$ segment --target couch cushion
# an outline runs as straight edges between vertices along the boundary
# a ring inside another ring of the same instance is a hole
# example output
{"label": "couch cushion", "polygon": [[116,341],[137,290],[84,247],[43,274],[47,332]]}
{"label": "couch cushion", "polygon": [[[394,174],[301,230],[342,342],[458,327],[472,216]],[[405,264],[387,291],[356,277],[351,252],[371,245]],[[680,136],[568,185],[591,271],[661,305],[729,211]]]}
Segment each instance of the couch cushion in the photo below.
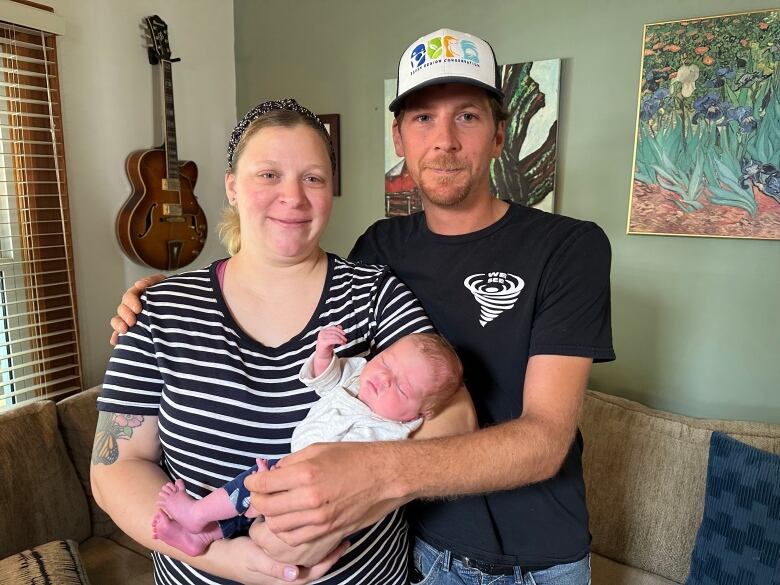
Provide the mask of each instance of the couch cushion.
{"label": "couch cushion", "polygon": [[84,542],[80,546],[82,561],[92,585],[150,585],[154,582],[151,555],[144,556],[121,546],[115,542],[101,537],[93,537]]}
{"label": "couch cushion", "polygon": [[0,585],[21,585],[42,584],[71,585],[91,585],[81,564],[77,544],[73,541],[54,541],[39,546],[10,556],[0,561]]}
{"label": "couch cushion", "polygon": [[736,585],[758,585],[780,581],[780,457],[745,444],[717,432],[712,434],[709,456],[704,513],[692,557],[691,572],[686,585],[718,585],[725,583]]}
{"label": "couch cushion", "polygon": [[696,533],[702,516],[709,441],[712,430],[720,430],[742,441],[776,453],[780,452],[780,425],[696,419],[654,410],[628,400],[590,391],[586,398],[580,425],[585,442],[583,458],[593,551],[619,562],[658,574],[681,584],[687,576]]}
{"label": "couch cushion", "polygon": [[591,558],[592,576],[592,585],[677,585],[676,581],[671,581],[660,576],[646,571],[618,563],[600,555],[593,553]]}
{"label": "couch cushion", "polygon": [[57,426],[55,404],[50,401],[37,401],[0,413],[0,516],[0,558],[55,540],[71,539],[79,542],[90,536],[91,530],[86,498]]}
{"label": "couch cushion", "polygon": [[73,462],[84,492],[89,495],[88,501],[90,510],[92,525],[92,536],[108,537],[118,530],[115,524],[103,510],[99,508],[93,498],[90,480],[90,473],[91,455],[98,415],[96,401],[100,391],[100,385],[67,398],[57,403],[58,418],[61,431],[68,451]]}

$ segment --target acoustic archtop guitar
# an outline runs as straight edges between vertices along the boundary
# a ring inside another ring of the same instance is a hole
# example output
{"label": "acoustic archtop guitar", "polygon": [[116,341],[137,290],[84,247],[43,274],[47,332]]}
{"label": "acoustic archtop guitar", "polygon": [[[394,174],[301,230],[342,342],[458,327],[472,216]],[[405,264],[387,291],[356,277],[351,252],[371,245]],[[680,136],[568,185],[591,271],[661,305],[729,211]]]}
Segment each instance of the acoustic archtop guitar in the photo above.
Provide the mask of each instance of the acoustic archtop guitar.
{"label": "acoustic archtop guitar", "polygon": [[134,261],[162,270],[175,270],[192,262],[202,250],[207,236],[207,220],[193,191],[197,178],[197,167],[193,161],[178,161],[171,64],[181,59],[172,59],[166,24],[158,15],[144,19],[153,43],[148,49],[150,63],[159,67],[163,100],[162,108],[164,136],[164,143],[161,147],[132,152],[127,159],[126,168],[133,191],[119,212],[116,224],[117,236],[124,252]]}

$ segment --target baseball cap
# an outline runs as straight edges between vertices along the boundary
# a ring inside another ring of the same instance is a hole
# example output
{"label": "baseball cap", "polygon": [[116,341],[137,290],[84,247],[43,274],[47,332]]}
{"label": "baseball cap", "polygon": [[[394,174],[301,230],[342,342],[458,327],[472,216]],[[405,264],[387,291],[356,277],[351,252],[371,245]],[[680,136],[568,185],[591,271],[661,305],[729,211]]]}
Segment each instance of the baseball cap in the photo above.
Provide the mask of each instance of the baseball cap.
{"label": "baseball cap", "polygon": [[502,101],[500,70],[497,65],[492,47],[485,41],[471,34],[444,28],[422,36],[409,46],[401,57],[398,68],[396,97],[389,106],[390,111],[396,113],[401,107],[403,101],[410,93],[428,86],[449,83],[462,83],[481,87]]}

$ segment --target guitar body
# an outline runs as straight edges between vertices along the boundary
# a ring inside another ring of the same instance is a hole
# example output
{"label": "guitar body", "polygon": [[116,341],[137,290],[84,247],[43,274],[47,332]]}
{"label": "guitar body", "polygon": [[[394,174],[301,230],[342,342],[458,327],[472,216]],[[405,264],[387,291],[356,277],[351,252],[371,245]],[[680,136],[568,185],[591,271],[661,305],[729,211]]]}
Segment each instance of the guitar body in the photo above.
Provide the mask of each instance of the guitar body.
{"label": "guitar body", "polygon": [[116,222],[117,237],[123,250],[133,261],[162,270],[176,270],[191,263],[203,249],[207,235],[207,219],[194,194],[194,188],[197,178],[197,168],[194,162],[178,160],[171,64],[181,59],[173,59],[168,41],[167,25],[158,15],[145,18],[151,44],[147,49],[150,64],[158,67],[162,92],[162,128],[164,136],[163,145],[158,148],[136,151],[130,154],[126,162],[126,169],[133,191],[121,209]]}
{"label": "guitar body", "polygon": [[179,162],[178,189],[173,189],[166,176],[166,154],[163,147],[132,152],[126,161],[126,169],[133,191],[119,212],[116,224],[117,237],[125,253],[136,262],[162,270],[176,270],[191,263],[203,249],[207,235],[207,219],[194,194],[194,188],[197,178],[197,166],[191,161]]}

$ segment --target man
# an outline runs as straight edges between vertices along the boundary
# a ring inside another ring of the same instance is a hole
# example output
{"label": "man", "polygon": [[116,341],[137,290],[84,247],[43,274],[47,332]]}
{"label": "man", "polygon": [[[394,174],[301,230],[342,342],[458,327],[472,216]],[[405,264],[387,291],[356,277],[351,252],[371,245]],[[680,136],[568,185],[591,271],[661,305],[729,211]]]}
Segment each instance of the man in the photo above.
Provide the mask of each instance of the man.
{"label": "man", "polygon": [[392,132],[395,147],[421,191],[425,213],[376,222],[357,242],[350,259],[389,265],[420,299],[437,329],[455,346],[463,362],[465,383],[475,403],[481,430],[470,434],[424,441],[316,445],[284,459],[275,470],[247,479],[254,507],[265,516],[267,528],[287,544],[298,545],[331,534],[347,536],[408,501],[419,500],[408,513],[415,537],[413,582],[450,583],[478,582],[586,585],[590,581],[588,524],[581,464],[582,441],[576,426],[592,361],[612,361],[609,288],[610,245],[597,225],[496,200],[490,193],[490,162],[502,149],[506,115],[501,106],[500,76],[491,46],[474,35],[443,29],[415,40],[400,59]]}

